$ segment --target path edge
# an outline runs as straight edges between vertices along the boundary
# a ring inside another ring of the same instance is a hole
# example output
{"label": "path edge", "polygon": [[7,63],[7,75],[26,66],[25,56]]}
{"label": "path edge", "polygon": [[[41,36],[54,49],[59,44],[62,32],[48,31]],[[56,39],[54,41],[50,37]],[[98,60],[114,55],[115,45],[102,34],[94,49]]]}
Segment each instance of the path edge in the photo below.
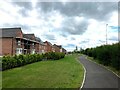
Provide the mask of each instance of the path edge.
{"label": "path edge", "polygon": [[103,65],[99,64],[98,63],[93,61],[88,58],[89,57],[85,55],[85,58],[90,61],[100,66],[101,66],[111,72],[119,78],[120,78],[120,76],[119,76],[114,72],[108,68]]}
{"label": "path edge", "polygon": [[[85,82],[86,76],[86,69],[82,63],[81,64],[80,59],[79,62],[82,66],[84,70],[84,77],[83,78],[81,87],[78,89],[81,90],[83,87]],[[77,58],[79,59],[81,58]]]}

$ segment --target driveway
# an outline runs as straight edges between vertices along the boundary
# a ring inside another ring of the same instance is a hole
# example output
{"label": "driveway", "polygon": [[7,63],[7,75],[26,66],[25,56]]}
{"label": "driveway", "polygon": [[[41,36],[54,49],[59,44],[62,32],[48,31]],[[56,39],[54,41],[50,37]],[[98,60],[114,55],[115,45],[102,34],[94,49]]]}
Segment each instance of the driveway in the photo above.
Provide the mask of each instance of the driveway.
{"label": "driveway", "polygon": [[[120,90],[120,85],[118,84],[120,84],[119,80],[120,82],[120,78],[119,78],[114,74],[110,71],[99,65],[91,61],[87,60],[85,56],[81,56],[80,58],[80,62],[82,63],[86,70],[86,75],[84,84],[82,90],[105,90],[103,89],[107,90],[105,89],[109,90]],[[119,89],[118,88],[119,86]]]}

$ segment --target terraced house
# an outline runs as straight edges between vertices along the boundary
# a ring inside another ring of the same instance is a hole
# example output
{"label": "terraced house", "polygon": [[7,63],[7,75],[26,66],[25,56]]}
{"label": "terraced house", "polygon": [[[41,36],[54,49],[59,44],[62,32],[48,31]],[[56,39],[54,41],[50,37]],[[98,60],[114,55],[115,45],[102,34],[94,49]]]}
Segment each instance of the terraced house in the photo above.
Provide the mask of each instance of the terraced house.
{"label": "terraced house", "polygon": [[[3,28],[1,29],[0,30],[0,31],[2,34],[0,38],[0,42],[1,40],[0,45],[2,46],[2,50],[0,52],[0,56],[6,55],[25,54],[31,54],[40,53],[44,53],[53,51],[56,52],[56,47],[55,49],[51,43],[47,41],[43,42],[42,41],[40,38],[34,36],[36,35],[32,34],[24,34],[21,29],[22,28]],[[60,49],[59,51],[61,52]]]}
{"label": "terraced house", "polygon": [[47,46],[45,44],[40,38],[36,37],[36,39],[39,43],[39,53],[46,53],[47,51],[46,52]]}
{"label": "terraced house", "polygon": [[22,28],[4,28],[0,29],[2,33],[2,37],[0,37],[1,41],[0,43],[2,46],[2,52],[0,52],[0,55],[8,55],[23,54],[30,54],[39,53],[39,43],[41,43],[37,41],[35,35],[33,34],[23,34],[22,30],[20,29]]}
{"label": "terraced house", "polygon": [[67,51],[60,45],[58,45],[54,44],[53,47],[56,53],[57,52],[62,52],[66,54],[67,54]]}
{"label": "terraced house", "polygon": [[54,44],[53,47],[55,48],[55,52],[62,52],[62,47],[63,46]]}
{"label": "terraced house", "polygon": [[52,46],[52,44],[50,42],[46,41],[44,43],[46,46],[46,52],[49,52],[53,51]]}

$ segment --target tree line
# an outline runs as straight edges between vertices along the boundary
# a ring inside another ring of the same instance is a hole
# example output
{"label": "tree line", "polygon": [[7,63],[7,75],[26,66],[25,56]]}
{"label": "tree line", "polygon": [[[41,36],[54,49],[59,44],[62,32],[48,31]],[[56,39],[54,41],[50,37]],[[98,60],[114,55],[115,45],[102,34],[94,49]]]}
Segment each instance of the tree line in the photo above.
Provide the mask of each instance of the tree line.
{"label": "tree line", "polygon": [[116,70],[120,70],[120,42],[115,44],[109,45],[105,45],[99,46],[95,48],[88,48],[84,50],[81,50],[81,53],[89,56],[95,58],[93,59],[98,60],[98,62],[106,66],[110,66],[116,69]]}

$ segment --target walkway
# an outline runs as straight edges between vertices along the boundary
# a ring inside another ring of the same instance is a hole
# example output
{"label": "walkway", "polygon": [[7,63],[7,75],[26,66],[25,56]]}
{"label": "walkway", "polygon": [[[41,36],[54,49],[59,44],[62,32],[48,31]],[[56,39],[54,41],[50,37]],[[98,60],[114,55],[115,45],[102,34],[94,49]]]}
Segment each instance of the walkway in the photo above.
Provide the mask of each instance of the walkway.
{"label": "walkway", "polygon": [[120,78],[119,78],[114,74],[103,67],[93,62],[86,59],[85,56],[81,56],[80,58],[80,62],[82,63],[86,70],[86,75],[84,84],[82,90],[102,90],[106,89],[104,90],[108,89],[106,90],[120,90],[120,88],[119,88],[119,89],[117,88],[119,87],[120,87],[119,83],[120,85],[120,82],[117,81],[120,81]]}

